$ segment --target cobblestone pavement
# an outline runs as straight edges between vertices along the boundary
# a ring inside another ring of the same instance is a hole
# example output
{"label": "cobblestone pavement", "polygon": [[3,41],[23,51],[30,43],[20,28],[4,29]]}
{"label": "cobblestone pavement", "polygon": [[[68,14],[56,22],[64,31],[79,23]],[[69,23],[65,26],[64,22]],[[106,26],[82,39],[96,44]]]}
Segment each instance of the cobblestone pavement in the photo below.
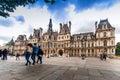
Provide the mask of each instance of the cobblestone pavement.
{"label": "cobblestone pavement", "polygon": [[22,56],[21,59],[22,60],[15,60],[15,57],[8,57],[8,60],[6,61],[0,60],[0,80],[120,80],[120,60],[114,59],[107,59],[107,61],[102,61],[98,59],[100,58],[86,58],[85,60],[81,60],[81,58],[79,57],[68,57],[70,58],[64,57],[57,57],[43,58],[43,64],[38,64],[27,66],[25,66],[25,60]]}

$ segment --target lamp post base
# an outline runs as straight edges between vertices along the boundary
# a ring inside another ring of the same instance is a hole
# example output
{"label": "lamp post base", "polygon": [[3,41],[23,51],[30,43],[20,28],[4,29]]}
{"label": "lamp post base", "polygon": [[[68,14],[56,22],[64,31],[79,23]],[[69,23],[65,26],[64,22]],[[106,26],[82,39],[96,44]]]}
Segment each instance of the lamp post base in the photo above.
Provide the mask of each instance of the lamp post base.
{"label": "lamp post base", "polygon": [[47,58],[50,58],[48,55]]}

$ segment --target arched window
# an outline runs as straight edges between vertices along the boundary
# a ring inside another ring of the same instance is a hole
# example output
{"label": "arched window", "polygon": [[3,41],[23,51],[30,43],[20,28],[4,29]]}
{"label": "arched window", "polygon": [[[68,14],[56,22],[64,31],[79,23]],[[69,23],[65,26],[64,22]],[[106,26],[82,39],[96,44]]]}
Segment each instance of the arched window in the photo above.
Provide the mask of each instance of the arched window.
{"label": "arched window", "polygon": [[105,45],[103,46],[107,46],[107,41],[105,40],[103,44]]}
{"label": "arched window", "polygon": [[104,32],[104,37],[106,37],[106,32]]}

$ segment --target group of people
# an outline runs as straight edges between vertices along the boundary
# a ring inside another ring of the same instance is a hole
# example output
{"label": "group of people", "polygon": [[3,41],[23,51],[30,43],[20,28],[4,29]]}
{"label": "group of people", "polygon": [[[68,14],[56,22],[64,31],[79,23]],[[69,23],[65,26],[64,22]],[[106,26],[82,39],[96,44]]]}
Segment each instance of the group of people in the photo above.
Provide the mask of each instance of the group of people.
{"label": "group of people", "polygon": [[100,54],[100,60],[106,60],[107,56],[108,55],[104,52]]}
{"label": "group of people", "polygon": [[0,56],[2,60],[7,60],[8,50],[5,48],[4,50],[0,50]]}
{"label": "group of people", "polygon": [[[36,63],[40,62],[40,64],[42,64],[42,60],[43,52],[40,47],[39,45],[38,47],[36,43],[34,43],[34,47],[30,42],[26,47],[25,56],[26,60],[26,64],[24,65],[28,66],[26,65],[31,65],[30,56],[33,62],[32,63],[34,66],[35,64]],[[36,59],[37,57],[37,61]]]}

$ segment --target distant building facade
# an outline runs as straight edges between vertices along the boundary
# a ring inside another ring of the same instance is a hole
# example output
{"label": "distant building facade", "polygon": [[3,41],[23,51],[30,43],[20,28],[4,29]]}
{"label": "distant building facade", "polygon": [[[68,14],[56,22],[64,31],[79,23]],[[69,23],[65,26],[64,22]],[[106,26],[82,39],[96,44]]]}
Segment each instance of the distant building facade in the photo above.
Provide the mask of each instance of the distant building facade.
{"label": "distant building facade", "polygon": [[14,52],[13,52],[15,56],[17,53],[18,53],[22,55],[23,54],[24,54],[26,46],[26,45],[28,42],[26,35],[19,35],[15,41],[14,48],[13,47]]}
{"label": "distant building facade", "polygon": [[[20,46],[19,43],[21,43],[25,45],[26,43],[32,43],[32,44],[36,43],[41,46],[41,47],[45,54],[43,55],[48,56],[52,55],[69,56],[81,56],[81,54],[85,54],[87,56],[98,56],[100,53],[105,52],[109,55],[115,55],[115,28],[109,23],[108,19],[102,20],[101,19],[99,23],[95,22],[95,32],[91,32],[85,33],[75,34],[71,35],[71,24],[70,20],[69,23],[65,24],[61,24],[60,22],[60,30],[59,32],[55,31],[53,31],[52,26],[53,28],[52,20],[51,18],[48,25],[48,29],[46,33],[43,33],[43,29],[42,28],[36,29],[34,29],[34,31],[33,35],[30,35],[28,40],[26,39],[22,41],[18,39],[15,42],[15,48],[14,46],[15,51],[19,50],[18,46]],[[25,41],[25,44],[24,43]]]}

